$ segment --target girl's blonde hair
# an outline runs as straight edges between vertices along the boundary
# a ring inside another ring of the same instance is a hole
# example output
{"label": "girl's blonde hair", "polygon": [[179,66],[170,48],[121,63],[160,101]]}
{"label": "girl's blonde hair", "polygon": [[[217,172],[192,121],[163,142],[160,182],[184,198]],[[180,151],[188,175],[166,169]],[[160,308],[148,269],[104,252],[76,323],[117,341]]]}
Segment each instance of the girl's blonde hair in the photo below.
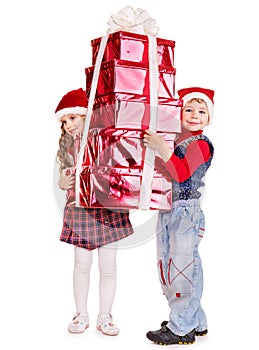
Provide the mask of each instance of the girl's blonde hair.
{"label": "girl's blonde hair", "polygon": [[[73,167],[74,165],[74,161],[73,157],[74,153],[74,141],[73,136],[68,134],[65,130],[64,126],[64,122],[62,122],[61,125],[61,136],[59,140],[59,148],[57,152],[56,160],[59,165],[59,170],[62,174],[62,170],[69,167]],[[81,118],[85,119],[85,115],[80,115]]]}
{"label": "girl's blonde hair", "polygon": [[66,132],[64,128],[64,123],[62,123],[61,126],[61,136],[59,140],[59,148],[57,152],[56,160],[59,165],[59,169],[60,173],[61,173],[63,169],[73,166],[71,157],[69,156],[68,149],[72,150],[73,146],[73,137]]}

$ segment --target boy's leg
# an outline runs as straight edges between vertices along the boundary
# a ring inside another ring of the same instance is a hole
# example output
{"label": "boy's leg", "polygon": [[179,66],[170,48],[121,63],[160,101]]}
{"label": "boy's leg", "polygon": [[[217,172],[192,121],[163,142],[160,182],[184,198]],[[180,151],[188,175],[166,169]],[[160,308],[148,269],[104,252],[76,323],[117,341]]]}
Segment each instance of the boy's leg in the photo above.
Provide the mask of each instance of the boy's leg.
{"label": "boy's leg", "polygon": [[169,300],[172,292],[170,287],[168,283],[168,262],[170,258],[169,255],[169,235],[168,226],[170,219],[172,215],[172,211],[170,212],[159,212],[156,229],[157,235],[157,265],[159,278],[162,290],[165,297]]}
{"label": "boy's leg", "polygon": [[199,233],[200,225],[204,225],[204,217],[198,205],[175,208],[174,216],[170,222],[169,229],[169,235],[170,237],[169,246],[168,277],[168,284],[171,288],[171,292],[169,301],[170,313],[169,321],[167,327],[174,333],[181,336],[189,333],[194,329],[207,326],[206,316],[204,312],[201,308],[200,302],[202,294],[203,284],[203,277],[201,260],[198,251]]}
{"label": "boy's leg", "polygon": [[[207,328],[208,328],[206,315],[201,305],[200,306],[198,312],[199,324],[197,328],[196,329],[196,334],[199,335],[203,335],[207,334]],[[202,334],[199,334],[200,333]]]}

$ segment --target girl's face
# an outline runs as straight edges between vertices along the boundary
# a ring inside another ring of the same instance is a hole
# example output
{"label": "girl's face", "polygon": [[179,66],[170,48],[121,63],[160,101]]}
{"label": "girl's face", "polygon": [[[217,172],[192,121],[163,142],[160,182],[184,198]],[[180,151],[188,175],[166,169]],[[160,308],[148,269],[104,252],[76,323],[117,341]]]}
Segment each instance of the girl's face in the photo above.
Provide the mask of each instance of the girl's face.
{"label": "girl's face", "polygon": [[185,131],[189,131],[192,132],[201,130],[206,126],[209,124],[209,114],[207,106],[208,105],[204,102],[199,103],[199,102],[193,100],[186,103],[182,111],[182,127]]}
{"label": "girl's face", "polygon": [[65,131],[69,134],[72,135],[76,133],[82,133],[84,128],[84,122],[85,120],[84,115],[72,114],[67,114],[69,115],[65,115],[61,118],[61,122],[63,123]]}

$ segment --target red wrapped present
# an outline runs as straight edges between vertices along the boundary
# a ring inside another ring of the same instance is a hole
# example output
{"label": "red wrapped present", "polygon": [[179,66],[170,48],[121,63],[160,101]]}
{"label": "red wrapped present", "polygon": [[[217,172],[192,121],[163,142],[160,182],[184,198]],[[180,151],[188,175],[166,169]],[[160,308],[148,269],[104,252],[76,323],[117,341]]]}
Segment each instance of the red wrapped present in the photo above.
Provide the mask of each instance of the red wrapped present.
{"label": "red wrapped present", "polygon": [[[143,130],[109,129],[95,129],[89,131],[87,145],[84,149],[83,153],[82,162],[79,167],[69,168],[66,170],[66,174],[77,174],[78,176],[76,184],[77,188],[78,198],[77,206],[83,207],[108,208],[124,208],[128,209],[139,208],[140,204],[140,191],[142,183],[143,168],[146,149],[143,144]],[[163,210],[170,210],[172,202],[172,187],[171,180],[164,166],[160,156],[156,153],[154,174],[152,182],[152,191],[150,199],[150,209]],[[75,187],[67,191],[67,205],[75,205]],[[164,137],[169,145],[173,150],[175,134],[165,134]]]}
{"label": "red wrapped present", "polygon": [[[135,33],[122,31],[118,31],[109,35],[105,50],[104,52],[103,61],[107,61],[112,59],[125,60],[136,62],[144,65],[148,65],[148,36]],[[175,41],[157,38],[157,60],[159,65],[166,66],[173,68],[174,66],[174,53]],[[95,65],[97,55],[99,50],[101,38],[96,38],[98,39],[91,40],[92,52],[92,65]]]}
{"label": "red wrapped present", "polygon": [[[133,169],[134,167],[140,168],[144,166],[144,161],[146,149],[143,142],[144,130],[120,129],[114,129],[108,128],[106,129],[93,129],[89,131],[87,148],[85,151],[83,165],[91,165],[117,167],[125,167]],[[157,133],[163,135],[169,146],[173,151],[174,145],[175,134],[167,134]],[[158,152],[156,152],[154,165],[156,169],[164,169],[164,167],[162,159]]]}
{"label": "red wrapped present", "polygon": [[[114,167],[106,166],[83,166],[80,176],[79,205],[82,207],[103,208],[128,209],[138,209],[140,204],[140,191],[142,180],[143,169],[141,168]],[[162,210],[168,210],[171,208],[172,200],[172,185],[169,177],[166,171],[160,170],[155,170],[152,185],[152,191],[149,209]]]}
{"label": "red wrapped present", "polygon": [[[91,115],[90,129],[112,127],[110,128],[142,129],[144,130],[148,128],[150,120],[150,108],[149,99],[147,96],[143,96],[131,94],[112,93],[107,95],[102,96],[95,99],[92,116]],[[181,112],[182,100],[165,98],[158,98],[157,117],[157,123],[156,128],[158,132],[171,133],[178,133],[181,129],[180,114]]]}
{"label": "red wrapped present", "polygon": [[[117,60],[111,60],[102,63],[101,66],[97,85],[96,94],[95,96],[97,97],[111,93],[126,93],[135,94],[143,96],[150,96],[149,74],[149,70],[148,66],[138,63],[129,61]],[[175,90],[175,75],[176,73],[175,68],[162,66],[159,66],[158,97],[173,98]],[[86,87],[87,93],[89,93],[92,83],[94,69],[94,65],[85,69],[86,77]]]}

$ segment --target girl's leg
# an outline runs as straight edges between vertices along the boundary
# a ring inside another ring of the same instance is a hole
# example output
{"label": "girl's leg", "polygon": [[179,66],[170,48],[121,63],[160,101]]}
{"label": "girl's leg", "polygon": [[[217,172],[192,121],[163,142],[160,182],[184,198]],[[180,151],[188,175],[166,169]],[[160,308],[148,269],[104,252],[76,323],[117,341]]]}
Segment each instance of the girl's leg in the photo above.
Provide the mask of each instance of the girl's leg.
{"label": "girl's leg", "polygon": [[89,320],[87,308],[88,293],[89,289],[90,275],[90,271],[92,263],[92,252],[86,249],[75,246],[74,251],[74,268],[73,279],[74,295],[76,307],[76,314],[72,321],[69,325],[68,330],[72,333],[82,333],[89,325]]}
{"label": "girl's leg", "polygon": [[116,289],[116,256],[117,248],[111,247],[113,248],[104,247],[98,248],[99,264],[100,278],[99,283],[100,303],[100,307],[99,314],[110,314],[112,307]]}
{"label": "girl's leg", "polygon": [[99,314],[97,322],[97,328],[105,334],[108,335],[118,335],[119,331],[118,327],[113,323],[111,313],[114,298],[116,289],[116,259],[117,247],[113,244],[114,245],[105,246],[98,249],[99,263],[100,279],[99,284],[100,306]]}
{"label": "girl's leg", "polygon": [[89,287],[90,279],[90,271],[92,263],[92,252],[86,249],[75,246],[74,263],[73,283],[74,289],[74,295],[76,307],[76,311],[79,313],[87,313],[87,304]]}

